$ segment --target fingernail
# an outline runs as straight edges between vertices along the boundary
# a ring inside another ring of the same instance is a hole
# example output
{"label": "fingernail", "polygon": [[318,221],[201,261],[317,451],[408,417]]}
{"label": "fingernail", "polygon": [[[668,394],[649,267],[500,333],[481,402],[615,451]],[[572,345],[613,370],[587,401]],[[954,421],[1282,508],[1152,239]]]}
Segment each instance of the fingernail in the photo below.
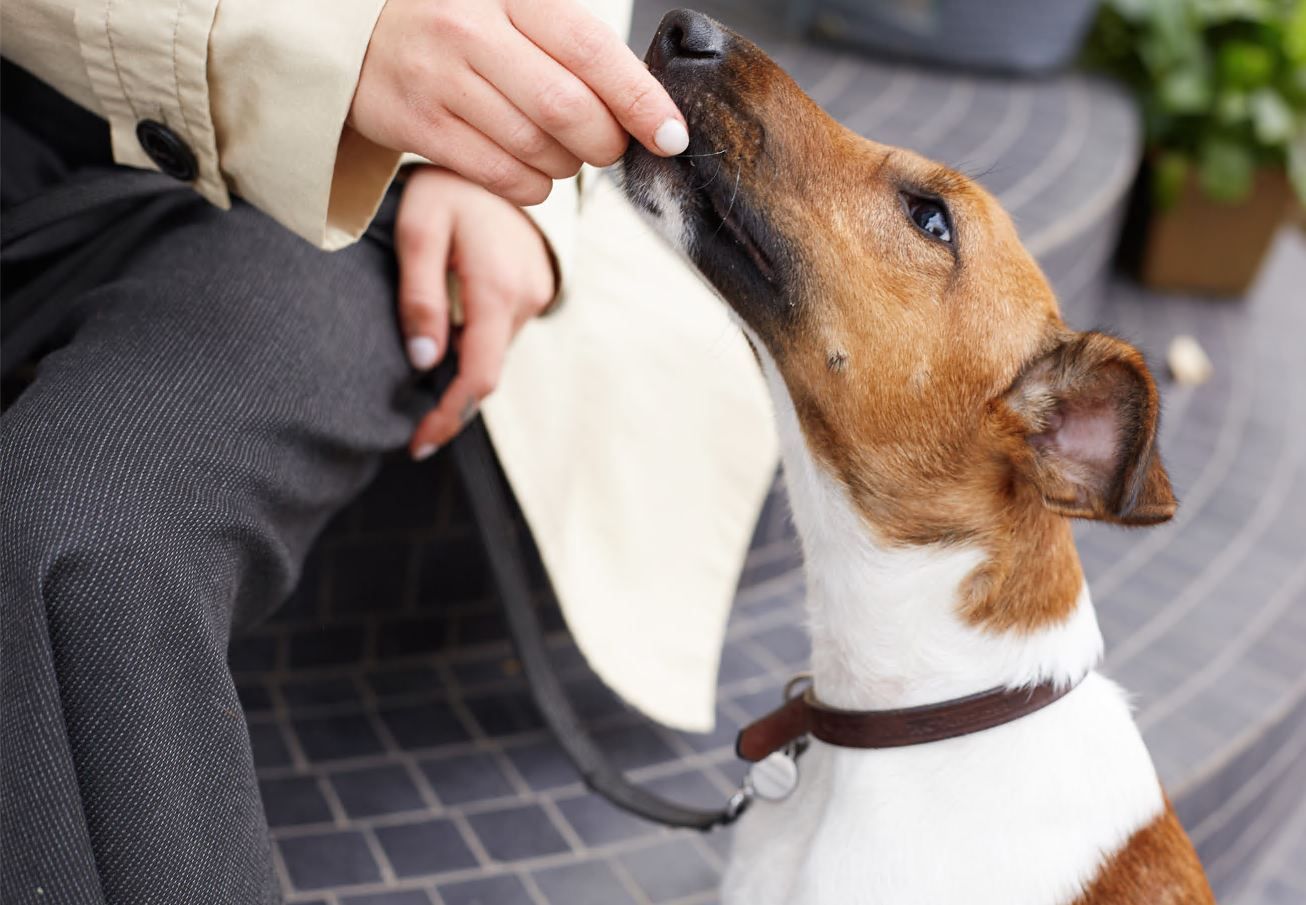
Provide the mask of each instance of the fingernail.
{"label": "fingernail", "polygon": [[413,452],[412,457],[414,461],[422,461],[431,457],[439,448],[438,444],[427,444],[419,447]]}
{"label": "fingernail", "polygon": [[687,149],[689,142],[689,137],[686,126],[677,119],[667,119],[657,129],[654,136],[655,143],[660,150],[669,155],[678,155]]}
{"label": "fingernail", "polygon": [[413,367],[423,371],[428,370],[435,365],[438,354],[438,346],[435,340],[426,336],[415,336],[408,340],[406,346],[408,356]]}

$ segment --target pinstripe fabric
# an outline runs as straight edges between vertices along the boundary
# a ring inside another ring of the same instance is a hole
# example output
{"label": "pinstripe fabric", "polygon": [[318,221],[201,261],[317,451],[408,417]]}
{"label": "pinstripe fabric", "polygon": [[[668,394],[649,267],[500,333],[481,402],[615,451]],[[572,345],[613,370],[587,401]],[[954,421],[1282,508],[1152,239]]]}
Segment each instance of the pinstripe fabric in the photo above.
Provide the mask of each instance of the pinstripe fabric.
{"label": "pinstripe fabric", "polygon": [[225,660],[231,627],[261,619],[290,592],[310,542],[332,513],[361,489],[374,473],[380,453],[403,444],[427,400],[411,383],[394,320],[393,262],[385,241],[366,240],[343,253],[321,253],[245,205],[223,214],[196,197],[131,257],[118,276],[92,290],[73,341],[45,358],[36,379],[0,418],[3,444],[0,523],[0,899],[7,903],[262,903],[279,899],[244,719]]}

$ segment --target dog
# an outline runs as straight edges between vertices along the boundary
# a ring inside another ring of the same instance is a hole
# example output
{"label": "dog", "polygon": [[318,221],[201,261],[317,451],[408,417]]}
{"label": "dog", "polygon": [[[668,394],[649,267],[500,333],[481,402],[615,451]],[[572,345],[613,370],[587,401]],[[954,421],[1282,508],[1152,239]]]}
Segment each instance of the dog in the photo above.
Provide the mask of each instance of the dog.
{"label": "dog", "polygon": [[740,821],[722,888],[727,905],[1065,905],[1207,903],[1215,901],[1194,850],[1165,796],[1122,689],[1095,671],[1103,646],[1070,529],[1070,517],[1146,526],[1169,520],[1177,505],[1157,448],[1159,392],[1139,350],[1112,336],[1067,328],[1051,289],[1000,205],[973,180],[911,152],[866,140],[833,121],[759,48],[701,14],[680,9],[663,18],[645,60],[688,118],[692,145],[678,158],[660,159],[632,143],[620,166],[625,193],[719,292],[752,346],[773,398],[787,485],[805,559],[814,698],[833,709],[879,711],[951,701],[989,689],[1054,688],[1057,699],[1031,714],[960,737],[873,751],[811,741],[796,787],[785,801],[758,801]]}

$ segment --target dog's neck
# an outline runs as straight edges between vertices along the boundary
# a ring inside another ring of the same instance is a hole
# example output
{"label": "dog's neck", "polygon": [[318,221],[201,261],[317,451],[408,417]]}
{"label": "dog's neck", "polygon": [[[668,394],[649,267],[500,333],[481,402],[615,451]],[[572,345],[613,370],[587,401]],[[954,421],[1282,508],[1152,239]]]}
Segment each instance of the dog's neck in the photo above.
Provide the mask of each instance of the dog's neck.
{"label": "dog's neck", "polygon": [[1102,639],[1086,586],[1066,619],[1036,630],[991,631],[969,624],[960,613],[960,588],[987,556],[979,548],[960,546],[892,546],[876,542],[871,529],[851,505],[842,487],[811,457],[783,381],[771,358],[761,352],[763,368],[772,391],[791,506],[804,551],[813,676],[818,697],[830,705],[852,709],[883,709],[935,703],[1001,686],[1014,687],[1045,681],[1068,684],[1078,681],[1101,659]]}

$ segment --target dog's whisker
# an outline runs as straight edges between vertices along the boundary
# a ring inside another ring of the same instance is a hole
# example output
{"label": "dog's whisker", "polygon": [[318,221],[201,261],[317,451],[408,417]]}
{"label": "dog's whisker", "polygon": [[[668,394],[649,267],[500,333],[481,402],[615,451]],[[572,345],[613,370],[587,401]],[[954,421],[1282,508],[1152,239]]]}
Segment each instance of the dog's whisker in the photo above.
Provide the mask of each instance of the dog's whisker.
{"label": "dog's whisker", "polygon": [[724,162],[722,161],[707,180],[700,185],[691,187],[690,192],[696,192],[701,191],[711,186],[719,175],[724,166]]}
{"label": "dog's whisker", "polygon": [[711,236],[715,237],[720,232],[731,213],[738,194],[742,172],[742,166],[737,168],[735,184],[726,212],[718,226]]}
{"label": "dog's whisker", "polygon": [[683,153],[677,156],[683,158],[697,158],[719,156],[727,153],[728,149],[724,148],[719,150],[708,153],[691,154]]}

